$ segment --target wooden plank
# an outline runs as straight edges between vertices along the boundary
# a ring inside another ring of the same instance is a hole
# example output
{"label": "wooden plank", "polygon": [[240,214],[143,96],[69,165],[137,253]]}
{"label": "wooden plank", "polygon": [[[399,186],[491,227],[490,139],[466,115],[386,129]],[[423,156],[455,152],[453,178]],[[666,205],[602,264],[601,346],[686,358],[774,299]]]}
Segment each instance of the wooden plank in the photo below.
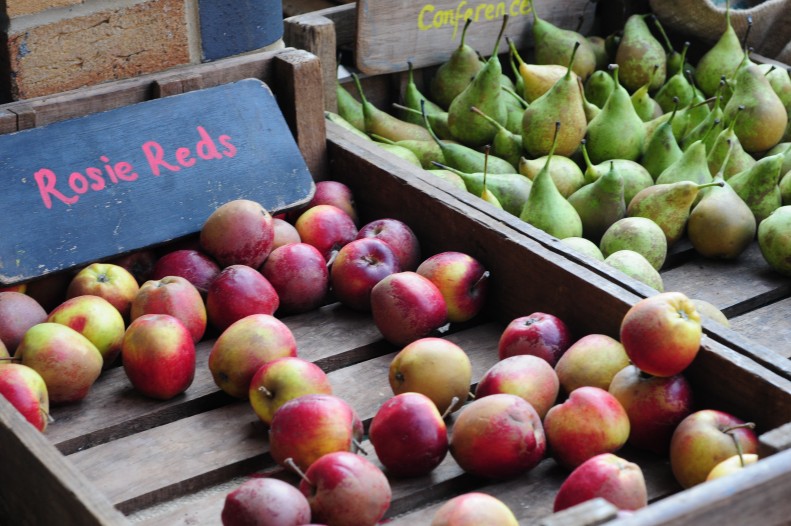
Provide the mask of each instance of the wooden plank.
{"label": "wooden plank", "polygon": [[322,82],[325,108],[330,111],[337,112],[336,81],[337,77],[336,40],[335,24],[329,19],[317,13],[288,19],[284,23],[284,40],[288,45],[311,52],[320,58],[322,73]]}
{"label": "wooden plank", "polygon": [[337,5],[333,2],[328,0],[283,0],[282,4],[283,16],[288,17],[295,16],[328,8]]}
{"label": "wooden plank", "polygon": [[[492,2],[460,2],[453,0],[442,0],[431,2],[414,2],[407,0],[380,2],[373,0],[358,0],[358,29],[355,58],[357,67],[366,74],[373,75],[403,71],[407,70],[407,61],[411,61],[416,68],[435,65],[446,61],[454,49],[458,46],[465,20],[470,17],[474,21],[468,30],[465,42],[486,57],[490,56],[505,13],[509,15],[507,33],[520,50],[532,44],[532,15],[531,2],[527,0]],[[533,4],[540,17],[562,28],[576,29],[581,16],[588,12],[588,28],[592,18],[592,4],[584,0],[534,0]],[[500,45],[498,54],[508,52],[507,43],[503,40]]]}
{"label": "wooden plank", "polygon": [[787,298],[730,319],[731,326],[734,330],[756,342],[771,348],[780,355],[791,359],[791,309],[791,298]]}

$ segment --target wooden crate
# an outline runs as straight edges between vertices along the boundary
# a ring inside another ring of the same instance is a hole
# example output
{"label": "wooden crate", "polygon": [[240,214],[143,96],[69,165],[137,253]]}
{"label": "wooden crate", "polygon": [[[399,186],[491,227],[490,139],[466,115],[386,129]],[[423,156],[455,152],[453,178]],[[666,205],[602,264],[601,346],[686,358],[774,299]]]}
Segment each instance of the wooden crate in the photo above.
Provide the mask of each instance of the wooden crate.
{"label": "wooden crate", "polygon": [[[214,340],[207,339],[198,344],[198,364],[195,381],[184,395],[162,403],[139,396],[131,387],[120,366],[105,371],[83,402],[51,409],[55,421],[42,435],[0,397],[0,524],[110,525],[136,523],[150,525],[217,525],[225,494],[250,476],[265,473],[295,482],[293,474],[276,469],[269,455],[265,430],[246,401],[233,400],[216,387],[207,368],[207,356]],[[394,216],[414,227],[426,256],[444,250],[462,250],[481,260],[492,273],[491,292],[484,315],[443,335],[463,347],[473,361],[474,383],[497,360],[496,347],[500,332],[511,319],[537,311],[552,312],[567,321],[576,337],[594,332],[617,336],[621,317],[641,296],[512,228],[506,228],[495,217],[432,185],[405,163],[328,122],[325,134],[321,95],[318,59],[303,51],[286,49],[103,86],[55,97],[1,108],[9,132],[14,129],[10,115],[27,115],[26,123],[35,125],[252,76],[269,82],[316,177],[340,180],[353,188],[362,220]],[[780,524],[791,515],[791,502],[781,496],[791,490],[790,452],[791,382],[715,338],[704,337],[702,349],[688,372],[700,407],[718,407],[757,423],[764,459],[739,474],[682,492],[673,480],[667,460],[624,449],[621,454],[643,465],[653,504],[629,519],[637,524],[715,524],[745,522],[760,514],[762,524]],[[327,370],[336,394],[351,402],[367,426],[381,403],[391,396],[386,369],[398,349],[384,341],[369,316],[332,303],[315,311],[282,318],[295,335],[300,355]],[[394,498],[387,517],[391,524],[427,525],[435,506],[457,494],[479,488],[499,497],[513,509],[522,524],[593,524],[616,520],[616,509],[600,500],[560,514],[551,514],[553,496],[566,474],[549,458],[525,476],[495,484],[466,475],[449,456],[430,476],[406,480],[391,479]]]}
{"label": "wooden crate", "polygon": [[[673,248],[660,272],[666,290],[678,290],[692,297],[708,301],[720,309],[730,320],[731,329],[707,320],[705,330],[711,338],[727,343],[773,370],[791,379],[791,325],[787,322],[791,314],[791,280],[773,271],[764,260],[755,241],[737,261],[715,261],[699,255],[685,238]],[[356,6],[347,5],[285,19],[284,38],[289,45],[312,52],[321,58],[325,85],[325,104],[330,111],[335,107],[335,86],[338,53],[353,53],[356,40]],[[650,287],[608,266],[580,254],[516,217],[495,209],[476,197],[451,187],[429,176],[426,180],[441,189],[445,194],[481,210],[495,222],[523,233],[559,255],[577,262],[594,272],[643,297],[656,293]],[[366,97],[384,110],[400,98],[406,81],[404,72],[392,74],[362,77]],[[415,78],[424,93],[435,68],[429,67],[416,71]],[[354,87],[348,79],[342,82],[352,94],[357,94]],[[416,176],[420,177],[421,169],[412,169]],[[773,61],[754,56],[755,60]]]}

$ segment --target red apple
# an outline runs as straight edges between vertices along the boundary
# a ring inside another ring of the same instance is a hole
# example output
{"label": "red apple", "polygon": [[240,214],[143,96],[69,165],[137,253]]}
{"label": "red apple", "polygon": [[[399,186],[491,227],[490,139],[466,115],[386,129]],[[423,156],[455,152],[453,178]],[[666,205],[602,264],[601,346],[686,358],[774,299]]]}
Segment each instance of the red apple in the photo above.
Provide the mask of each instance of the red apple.
{"label": "red apple", "polygon": [[180,276],[191,282],[202,294],[206,294],[211,283],[221,270],[220,266],[208,255],[196,249],[182,249],[169,252],[161,256],[156,262],[151,274],[151,279],[158,280],[168,276]]}
{"label": "red apple", "polygon": [[322,254],[326,261],[331,261],[340,248],[356,238],[358,231],[354,221],[346,212],[332,205],[320,204],[309,208],[300,214],[295,224],[301,240],[317,248]]}
{"label": "red apple", "polygon": [[237,488],[226,495],[221,515],[222,526],[301,526],[310,522],[311,515],[310,506],[307,499],[297,487],[281,480],[272,478],[254,478],[244,482]]}
{"label": "red apple", "polygon": [[13,354],[22,338],[28,329],[37,324],[44,322],[47,317],[47,313],[41,305],[33,298],[25,294],[12,291],[0,292],[0,338],[9,352]]}
{"label": "red apple", "polygon": [[306,209],[319,205],[332,205],[342,210],[351,217],[355,225],[359,225],[359,221],[353,194],[350,188],[341,182],[329,180],[316,182],[314,196],[308,204]]}
{"label": "red apple", "polygon": [[757,454],[758,440],[752,425],[733,415],[722,411],[711,409],[703,409],[690,414],[680,422],[672,435],[669,454],[672,471],[679,484],[684,488],[689,488],[704,481],[715,466],[724,460],[738,454]]}
{"label": "red apple", "polygon": [[661,455],[667,455],[672,434],[678,424],[693,411],[693,390],[686,378],[680,374],[669,377],[655,377],[642,372],[634,365],[628,365],[614,376],[608,391],[619,400],[629,416],[630,424],[630,433],[628,442],[635,447],[651,451]]}
{"label": "red apple", "polygon": [[702,335],[701,320],[693,302],[681,292],[664,292],[642,299],[633,305],[627,312],[622,321],[620,329],[620,339],[632,363],[646,373],[657,376],[671,376],[681,373],[693,361],[699,350]]}
{"label": "red apple", "polygon": [[49,415],[49,401],[47,388],[44,380],[38,372],[31,368],[22,364],[5,362],[0,361],[0,395],[6,398],[19,412],[27,421],[43,433],[47,427]]}
{"label": "red apple", "polygon": [[332,387],[326,374],[320,367],[311,362],[295,356],[287,356],[264,363],[256,372],[250,381],[249,398],[252,408],[257,415],[266,425],[270,425],[275,412],[286,402],[290,400],[306,394],[332,394]]}
{"label": "red apple", "polygon": [[142,283],[151,278],[153,268],[157,259],[155,252],[151,249],[142,249],[112,259],[107,262],[121,266],[130,272],[138,283]]}
{"label": "red apple", "polygon": [[195,344],[190,332],[179,319],[167,314],[144,314],[131,322],[124,337],[122,349],[122,363],[127,376],[135,389],[148,397],[164,400],[168,400],[185,391],[193,382],[196,366]]}
{"label": "red apple", "polygon": [[279,319],[267,314],[253,314],[234,323],[222,332],[215,342],[209,354],[208,365],[216,384],[229,395],[242,399],[247,399],[252,378],[262,365],[278,358],[297,355],[297,345],[291,330]]}
{"label": "red apple", "polygon": [[567,326],[561,319],[554,315],[540,312],[536,312],[528,316],[519,317],[511,321],[504,330],[498,343],[498,351],[500,360],[514,355],[529,354],[543,358],[554,367],[559,359],[572,343],[570,332]]}
{"label": "red apple", "polygon": [[313,521],[320,521],[333,526],[376,526],[389,508],[392,496],[390,485],[384,473],[370,461],[359,455],[348,452],[340,451],[327,454],[315,461],[307,470],[298,487],[309,500]]}
{"label": "red apple", "polygon": [[322,305],[326,298],[329,288],[329,273],[325,259],[319,251],[311,245],[304,243],[292,243],[274,249],[261,268],[261,272],[274,288],[279,298],[279,306],[280,312],[289,314],[305,312],[316,309]]}
{"label": "red apple", "polygon": [[123,267],[115,264],[99,262],[90,264],[79,271],[72,279],[68,286],[66,294],[67,299],[83,295],[94,295],[102,297],[115,306],[124,318],[128,319],[132,302],[139,289],[139,284],[131,273]]}
{"label": "red apple", "polygon": [[447,306],[440,290],[428,279],[414,272],[407,271],[390,274],[377,283],[371,291],[371,308],[374,322],[386,340],[395,345],[404,345],[427,336],[447,322]]}
{"label": "red apple", "polygon": [[400,271],[399,263],[397,258],[388,244],[376,238],[363,238],[351,241],[340,249],[331,267],[330,280],[335,297],[343,304],[355,310],[366,311],[371,310],[371,289],[386,276]]}
{"label": "red apple", "polygon": [[280,300],[276,290],[272,285],[257,269],[244,265],[232,265],[223,269],[212,282],[208,290],[206,298],[206,308],[209,322],[221,332],[237,321],[252,314],[261,314],[272,315],[278,309]]}
{"label": "red apple", "polygon": [[384,465],[388,472],[397,477],[412,477],[428,474],[442,462],[448,452],[448,438],[446,425],[435,404],[425,395],[414,392],[407,392],[395,396],[384,402],[372,419],[369,429],[369,439],[375,450],[380,462]]}
{"label": "red apple", "polygon": [[566,401],[551,408],[544,418],[544,427],[552,455],[560,465],[572,469],[598,454],[616,452],[626,443],[630,430],[630,423],[626,412],[616,398],[603,389],[586,386],[573,390]]}
{"label": "red apple", "polygon": [[273,217],[274,238],[272,250],[290,243],[300,243],[301,239],[298,232],[294,226],[283,218],[277,217]]}
{"label": "red apple", "polygon": [[604,453],[590,458],[574,469],[561,485],[555,498],[553,511],[558,512],[594,498],[603,498],[621,510],[636,510],[647,506],[647,490],[643,472],[639,466],[611,453]]}
{"label": "red apple", "polygon": [[203,299],[197,288],[185,278],[178,276],[167,276],[161,279],[146,281],[140,288],[131,306],[130,317],[132,321],[146,314],[166,314],[176,317],[189,331],[194,343],[198,343],[204,335],[207,324],[207,314]]}
{"label": "red apple", "polygon": [[269,431],[270,452],[274,461],[283,466],[287,465],[286,460],[290,459],[303,471],[321,456],[338,451],[355,451],[363,435],[362,423],[356,411],[342,398],[327,394],[307,394],[285,402],[274,414]]}
{"label": "red apple", "polygon": [[459,252],[450,251],[436,254],[423,261],[415,271],[436,285],[444,297],[448,311],[448,322],[462,322],[470,320],[481,311],[486,301],[488,286],[489,273],[479,261],[466,254]]}
{"label": "red apple", "polygon": [[271,252],[274,239],[274,231],[271,215],[257,202],[245,199],[236,199],[223,204],[211,213],[202,226],[199,237],[200,245],[204,251],[215,259],[222,268],[234,265],[246,265],[257,269]]}
{"label": "red apple", "polygon": [[500,500],[488,494],[476,491],[462,494],[448,500],[437,509],[432,518],[431,526],[477,526],[486,525],[509,526],[515,526],[519,524],[511,509]]}
{"label": "red apple", "polygon": [[475,395],[477,399],[497,393],[505,393],[520,396],[532,405],[542,420],[549,409],[555,404],[559,391],[559,383],[558,376],[552,366],[544,359],[531,355],[516,355],[497,362],[486,371],[477,384]]}
{"label": "red apple", "polygon": [[421,249],[417,237],[411,228],[405,223],[399,220],[391,218],[383,218],[372,221],[361,227],[357,235],[357,239],[368,238],[380,239],[389,245],[398,260],[400,269],[404,271],[415,271],[421,259]]}
{"label": "red apple", "polygon": [[72,297],[62,303],[51,312],[46,321],[66,325],[80,333],[93,343],[102,355],[105,369],[114,363],[121,351],[121,346],[126,328],[124,320],[120,313],[115,307],[102,297],[90,295]]}
{"label": "red apple", "polygon": [[433,401],[440,413],[450,410],[454,411],[461,407],[468,397],[472,375],[472,366],[469,358],[462,348],[447,339],[427,337],[413,341],[396,354],[389,367],[389,382],[394,394],[413,392],[421,393]]}
{"label": "red apple", "polygon": [[629,364],[629,359],[621,343],[608,335],[600,334],[588,334],[573,343],[560,358],[555,365],[555,370],[563,390],[568,393],[579,387],[586,386],[592,386],[607,390],[614,375],[620,371]]}
{"label": "red apple", "polygon": [[83,335],[67,326],[56,323],[45,322],[33,326],[26,332],[15,353],[14,357],[22,363],[36,370],[44,380],[47,387],[50,403],[54,405],[79,401],[85,398],[102,371],[103,359],[97,348]]}
{"label": "red apple", "polygon": [[518,396],[509,394],[494,394],[473,401],[462,408],[452,428],[450,443],[450,453],[463,470],[478,476],[495,479],[506,479],[525,473],[534,467],[543,459],[547,444],[540,417],[531,404]]}

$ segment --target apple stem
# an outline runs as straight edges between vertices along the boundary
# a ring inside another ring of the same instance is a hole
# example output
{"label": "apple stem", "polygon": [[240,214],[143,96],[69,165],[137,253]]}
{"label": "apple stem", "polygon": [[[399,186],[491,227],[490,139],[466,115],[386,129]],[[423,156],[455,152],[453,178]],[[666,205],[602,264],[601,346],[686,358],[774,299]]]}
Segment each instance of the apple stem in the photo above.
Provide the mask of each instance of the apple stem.
{"label": "apple stem", "polygon": [[747,422],[747,423],[740,424],[728,427],[723,430],[724,433],[730,433],[735,430],[748,428],[746,429],[755,429],[755,423],[751,422]]}
{"label": "apple stem", "polygon": [[451,401],[451,402],[441,416],[443,420],[449,415],[458,404],[460,400],[458,396],[454,396]]}
{"label": "apple stem", "polygon": [[752,422],[736,425],[726,428],[723,432],[729,435],[732,439],[736,448],[739,458],[741,467],[745,466],[743,454],[742,446],[736,436],[732,431],[745,428],[754,429],[756,425]]}
{"label": "apple stem", "polygon": [[287,465],[303,480],[312,487],[314,487],[314,485],[310,479],[307,476],[299,467],[295,462],[292,457],[289,457],[283,462]]}
{"label": "apple stem", "polygon": [[482,282],[490,277],[490,271],[486,270],[486,271],[482,273],[482,274],[474,284],[472,285],[471,290],[474,290]]}
{"label": "apple stem", "polygon": [[330,254],[330,256],[327,261],[326,265],[328,268],[331,267],[338,254],[339,250],[333,250]]}
{"label": "apple stem", "polygon": [[446,323],[446,324],[436,329],[438,333],[442,334],[446,332],[450,329],[450,323]]}
{"label": "apple stem", "polygon": [[362,444],[356,439],[352,438],[352,443],[356,451],[354,452],[361,452],[363,455],[368,456],[368,454],[367,450],[363,448]]}
{"label": "apple stem", "polygon": [[44,415],[46,416],[48,424],[51,424],[55,422],[54,416],[53,418],[50,413],[42,408],[41,410]]}
{"label": "apple stem", "polygon": [[0,357],[0,362],[20,363],[22,362],[21,358],[9,357]]}
{"label": "apple stem", "polygon": [[259,386],[258,389],[261,392],[268,398],[273,398],[273,393],[270,391],[264,386]]}

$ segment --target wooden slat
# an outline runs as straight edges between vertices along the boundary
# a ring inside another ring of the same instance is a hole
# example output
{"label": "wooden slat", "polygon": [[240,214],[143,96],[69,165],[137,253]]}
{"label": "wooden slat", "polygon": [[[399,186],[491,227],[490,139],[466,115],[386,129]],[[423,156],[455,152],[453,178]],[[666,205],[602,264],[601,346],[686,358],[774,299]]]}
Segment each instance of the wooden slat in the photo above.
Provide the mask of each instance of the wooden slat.
{"label": "wooden slat", "polygon": [[771,348],[780,355],[791,359],[791,308],[791,298],[787,298],[730,319],[731,326],[733,330],[748,337],[755,342]]}

